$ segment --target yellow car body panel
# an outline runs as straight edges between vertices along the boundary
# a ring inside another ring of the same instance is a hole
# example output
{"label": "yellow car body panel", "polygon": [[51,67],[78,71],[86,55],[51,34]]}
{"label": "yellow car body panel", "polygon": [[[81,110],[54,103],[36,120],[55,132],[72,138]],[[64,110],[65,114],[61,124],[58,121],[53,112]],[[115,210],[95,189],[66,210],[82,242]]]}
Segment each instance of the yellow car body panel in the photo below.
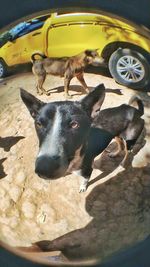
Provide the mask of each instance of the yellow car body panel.
{"label": "yellow car body panel", "polygon": [[44,54],[49,57],[61,57],[72,56],[77,54],[87,49],[98,49],[100,55],[105,47],[110,44],[116,42],[123,42],[128,43],[139,46],[149,53],[150,53],[150,42],[149,33],[147,34],[140,33],[139,29],[134,26],[115,18],[103,15],[87,13],[78,13],[62,14],[52,13],[41,28],[33,31],[18,38],[11,42],[9,41],[4,45],[0,49],[0,57],[5,61],[8,66],[12,66],[12,65],[30,62],[32,54],[36,52],[40,52]]}
{"label": "yellow car body panel", "polygon": [[30,33],[26,35],[22,36],[11,42],[9,40],[0,50],[0,57],[3,58],[7,65],[9,66],[17,64],[26,63],[30,61],[31,57],[35,50],[38,50],[42,52],[43,42],[43,40],[42,33],[37,35],[35,34],[40,32],[37,30],[35,31]]}

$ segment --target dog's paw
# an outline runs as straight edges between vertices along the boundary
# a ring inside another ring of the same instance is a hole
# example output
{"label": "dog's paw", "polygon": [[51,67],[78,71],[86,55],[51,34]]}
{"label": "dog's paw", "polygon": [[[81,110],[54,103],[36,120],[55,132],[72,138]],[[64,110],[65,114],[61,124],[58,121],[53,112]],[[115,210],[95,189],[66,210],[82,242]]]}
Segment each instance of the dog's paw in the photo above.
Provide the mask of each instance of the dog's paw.
{"label": "dog's paw", "polygon": [[71,95],[67,94],[64,95],[66,100],[71,99],[73,97]]}
{"label": "dog's paw", "polygon": [[111,153],[110,149],[108,148],[106,148],[105,151],[106,152],[109,154],[110,153]]}
{"label": "dog's paw", "polygon": [[50,96],[52,94],[49,92],[44,93],[48,96]]}
{"label": "dog's paw", "polygon": [[91,90],[87,87],[85,90],[86,93],[88,94],[90,91]]}
{"label": "dog's paw", "polygon": [[117,157],[119,155],[118,151],[116,152],[108,152],[109,157],[112,158]]}
{"label": "dog's paw", "polygon": [[39,96],[44,94],[43,93],[41,90],[39,93],[38,91],[38,94]]}
{"label": "dog's paw", "polygon": [[81,185],[79,189],[79,193],[85,192],[87,190],[87,186],[83,185]]}

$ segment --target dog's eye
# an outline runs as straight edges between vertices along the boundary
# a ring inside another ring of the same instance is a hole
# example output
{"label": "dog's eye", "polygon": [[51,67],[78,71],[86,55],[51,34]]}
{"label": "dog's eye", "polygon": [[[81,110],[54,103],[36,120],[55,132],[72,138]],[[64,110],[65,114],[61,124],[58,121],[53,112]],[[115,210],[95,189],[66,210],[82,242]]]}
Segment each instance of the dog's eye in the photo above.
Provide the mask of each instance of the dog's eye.
{"label": "dog's eye", "polygon": [[39,128],[42,128],[43,126],[41,122],[36,122],[36,126]]}
{"label": "dog's eye", "polygon": [[73,121],[70,123],[70,127],[74,129],[80,128],[79,127],[79,123],[77,121]]}

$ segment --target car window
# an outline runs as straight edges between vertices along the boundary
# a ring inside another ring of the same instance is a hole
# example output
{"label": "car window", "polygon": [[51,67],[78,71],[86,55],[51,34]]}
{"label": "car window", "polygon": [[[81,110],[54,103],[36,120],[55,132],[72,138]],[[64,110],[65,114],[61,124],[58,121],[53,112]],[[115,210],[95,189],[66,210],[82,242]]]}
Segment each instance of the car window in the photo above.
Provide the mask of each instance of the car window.
{"label": "car window", "polygon": [[46,14],[46,15],[33,19],[30,20],[26,22],[22,22],[18,24],[8,31],[4,32],[5,33],[0,34],[0,47],[1,47],[9,41],[12,41],[20,37],[33,31],[42,27],[46,20],[46,19],[50,17],[50,14]]}
{"label": "car window", "polygon": [[50,17],[49,13],[48,15],[47,15],[37,18],[31,20],[26,22],[22,22],[17,25],[8,32],[11,34],[11,40],[14,40],[35,30],[38,29],[40,29],[43,25],[48,17]]}
{"label": "car window", "polygon": [[27,23],[26,27],[22,31],[17,34],[16,38],[20,37],[33,31],[42,27],[44,23],[44,21],[40,21],[42,22],[28,23]]}

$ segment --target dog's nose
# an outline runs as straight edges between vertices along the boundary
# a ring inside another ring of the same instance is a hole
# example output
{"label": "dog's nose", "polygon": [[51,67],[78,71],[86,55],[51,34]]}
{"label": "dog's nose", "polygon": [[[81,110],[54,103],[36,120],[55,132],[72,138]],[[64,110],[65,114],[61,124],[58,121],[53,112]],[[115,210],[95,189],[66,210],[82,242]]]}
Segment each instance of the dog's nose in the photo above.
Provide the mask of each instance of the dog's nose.
{"label": "dog's nose", "polygon": [[60,156],[51,156],[51,157],[47,155],[42,155],[44,156],[41,156],[36,159],[35,168],[35,172],[41,177],[47,179],[45,178],[49,179],[47,178],[52,178],[56,175],[55,174],[60,166]]}

